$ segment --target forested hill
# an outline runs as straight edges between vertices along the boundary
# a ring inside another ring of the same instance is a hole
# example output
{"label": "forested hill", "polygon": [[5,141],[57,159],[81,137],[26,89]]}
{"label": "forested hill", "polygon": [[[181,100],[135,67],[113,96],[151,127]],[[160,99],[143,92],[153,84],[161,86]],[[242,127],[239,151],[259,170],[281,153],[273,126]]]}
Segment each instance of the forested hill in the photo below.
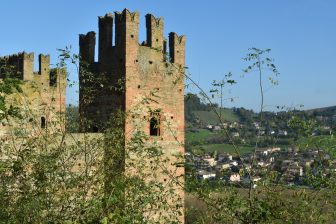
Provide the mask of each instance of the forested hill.
{"label": "forested hill", "polygon": [[[263,119],[267,126],[273,126],[279,128],[285,128],[287,125],[287,121],[294,115],[295,115],[303,119],[315,119],[327,125],[336,122],[336,106],[306,110],[283,111],[279,112],[263,112]],[[204,126],[210,124],[214,125],[219,123],[219,108],[217,104],[213,105],[207,104],[203,102],[196,94],[188,93],[185,97],[185,118],[187,126],[191,126],[195,125],[200,126]],[[242,108],[222,108],[221,118],[223,122],[239,122],[245,124],[249,124],[259,121],[259,114],[251,110],[246,109],[241,107]]]}
{"label": "forested hill", "polygon": [[221,108],[221,114],[217,104],[212,105],[202,102],[200,98],[196,94],[188,93],[185,97],[185,119],[188,124],[200,124],[204,125],[209,124],[215,124],[219,123],[219,116],[220,114],[223,122],[243,122],[246,120],[254,120],[252,119],[258,115],[251,110],[247,110],[243,108]]}
{"label": "forested hill", "polygon": [[312,115],[319,116],[335,116],[336,114],[336,106],[329,106],[331,107],[318,108],[314,109],[306,110],[306,112]]}

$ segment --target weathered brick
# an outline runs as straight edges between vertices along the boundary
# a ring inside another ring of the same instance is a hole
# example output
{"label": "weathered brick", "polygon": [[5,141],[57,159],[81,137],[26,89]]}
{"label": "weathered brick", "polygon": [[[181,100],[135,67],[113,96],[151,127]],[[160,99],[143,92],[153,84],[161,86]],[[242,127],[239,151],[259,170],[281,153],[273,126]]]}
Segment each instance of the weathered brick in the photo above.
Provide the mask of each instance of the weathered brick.
{"label": "weathered brick", "polygon": [[[170,157],[171,161],[164,164],[179,180],[181,185],[177,186],[178,195],[184,199],[183,184],[184,168],[180,167],[176,168],[174,154],[184,154],[184,87],[185,37],[173,33],[169,34],[169,59],[166,50],[166,42],[163,36],[163,18],[156,19],[153,15],[146,14],[147,41],[140,45],[138,40],[139,32],[139,12],[129,12],[126,8],[122,13],[116,12],[114,20],[115,24],[115,45],[112,45],[113,18],[111,14],[99,18],[99,37],[98,62],[93,62],[95,38],[93,31],[85,35],[80,35],[80,50],[81,60],[82,68],[79,73],[80,87],[80,112],[81,120],[89,121],[89,126],[86,122],[81,124],[81,131],[99,132],[106,128],[109,119],[118,108],[128,113],[125,122],[126,142],[131,136],[127,134],[140,127],[145,133],[150,134],[150,111],[160,111],[160,136],[150,136],[150,141],[156,141],[164,150],[166,156]],[[162,174],[160,180],[165,182],[168,177]],[[183,214],[180,218],[182,223],[184,219]],[[183,206],[180,212],[184,213]],[[99,89],[91,87],[96,85]],[[121,92],[117,89],[121,87]]]}

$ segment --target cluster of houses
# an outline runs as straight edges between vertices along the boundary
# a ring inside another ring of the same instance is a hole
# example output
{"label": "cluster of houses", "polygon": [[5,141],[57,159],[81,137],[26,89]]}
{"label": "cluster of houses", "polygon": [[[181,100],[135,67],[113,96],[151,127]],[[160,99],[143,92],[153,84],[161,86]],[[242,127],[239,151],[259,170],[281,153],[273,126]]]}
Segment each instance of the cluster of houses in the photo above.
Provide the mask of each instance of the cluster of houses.
{"label": "cluster of houses", "polygon": [[[238,129],[243,127],[243,125],[238,122],[223,122],[225,123],[213,125],[211,124],[206,125],[206,129],[207,129],[213,132],[217,132],[222,130],[223,129],[233,129],[238,130]],[[232,136],[234,137],[238,137],[240,136],[238,131],[231,131]]]}
{"label": "cluster of houses", "polygon": [[[194,155],[190,153],[186,153],[186,158],[189,165],[189,175],[196,175],[199,179],[204,180],[220,179],[227,183],[233,183],[243,187],[248,186],[257,186],[260,181],[266,180],[268,174],[271,172],[275,173],[276,178],[273,180],[289,185],[308,185],[306,181],[308,175],[320,172],[318,167],[323,165],[323,175],[327,175],[332,171],[336,171],[336,160],[327,153],[322,150],[311,149],[301,151],[294,148],[281,149],[278,147],[273,148],[256,149],[252,153],[244,155],[240,157],[226,153],[212,155],[208,154],[202,155]],[[244,135],[240,130],[244,128],[244,124],[237,122],[229,122],[227,121],[221,124],[208,124],[204,128],[213,132],[219,132],[224,129],[229,129],[231,137],[242,140],[241,142],[245,143]],[[273,129],[263,127],[260,122],[253,122],[252,125],[248,130],[258,133],[259,136],[276,136],[280,138],[289,138],[293,137],[293,133],[283,128],[277,128]],[[327,122],[311,133],[312,136],[319,135],[332,135],[333,128],[328,124],[331,122]],[[316,121],[336,121],[336,114],[331,117],[316,117]],[[250,169],[253,169],[253,175],[250,175]]]}
{"label": "cluster of houses", "polygon": [[[286,130],[272,130],[274,129],[267,130],[263,127],[261,126],[259,122],[253,122],[253,126],[257,131],[260,136],[264,136],[265,135],[271,136],[273,135],[281,137],[285,137],[288,135],[288,131]],[[221,131],[223,129],[231,129],[238,130],[243,127],[243,124],[242,124],[238,122],[223,122],[225,123],[215,125],[211,124],[206,125],[206,129],[215,132]],[[239,132],[237,131],[231,131],[232,136],[235,137],[239,137]]]}
{"label": "cluster of houses", "polygon": [[[216,179],[239,186],[244,187],[250,186],[251,183],[255,188],[261,180],[266,180],[268,172],[277,171],[278,176],[273,180],[289,185],[305,185],[304,177],[309,173],[313,173],[317,165],[324,161],[327,165],[326,170],[331,170],[336,171],[336,161],[331,158],[329,154],[322,151],[313,150],[299,151],[296,149],[290,149],[282,150],[277,147],[276,148],[258,149],[249,155],[245,155],[242,157],[234,156],[226,153],[214,155],[207,155],[198,156],[190,153],[186,153],[186,160],[190,167],[188,175],[196,175],[199,180],[209,180]],[[249,174],[252,167],[253,163],[253,177]]]}

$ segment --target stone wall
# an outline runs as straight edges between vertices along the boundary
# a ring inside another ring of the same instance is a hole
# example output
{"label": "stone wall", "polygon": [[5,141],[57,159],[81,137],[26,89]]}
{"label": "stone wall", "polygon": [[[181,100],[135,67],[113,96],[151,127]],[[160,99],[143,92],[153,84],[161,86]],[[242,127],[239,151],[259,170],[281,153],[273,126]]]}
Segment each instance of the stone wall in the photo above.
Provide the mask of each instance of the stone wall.
{"label": "stone wall", "polygon": [[50,56],[40,54],[38,58],[39,66],[39,70],[34,73],[34,53],[29,53],[23,52],[14,55],[6,56],[0,58],[2,68],[0,72],[0,81],[6,77],[17,78],[22,80],[22,92],[16,92],[8,96],[6,101],[8,105],[12,105],[20,108],[20,112],[23,118],[17,119],[12,118],[8,120],[0,121],[1,131],[0,135],[9,135],[20,129],[31,136],[42,131],[48,130],[51,132],[64,129],[65,96],[66,86],[66,71],[62,69],[50,69]]}

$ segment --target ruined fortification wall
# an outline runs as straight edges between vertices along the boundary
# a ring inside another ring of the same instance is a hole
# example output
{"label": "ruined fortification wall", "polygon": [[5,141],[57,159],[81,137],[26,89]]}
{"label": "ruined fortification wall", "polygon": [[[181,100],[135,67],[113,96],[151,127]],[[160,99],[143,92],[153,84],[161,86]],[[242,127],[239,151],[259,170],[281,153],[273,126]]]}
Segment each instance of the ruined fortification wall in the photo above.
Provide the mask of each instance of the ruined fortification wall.
{"label": "ruined fortification wall", "polygon": [[13,55],[5,56],[0,58],[0,64],[1,68],[0,73],[0,81],[7,77],[22,80],[22,92],[17,92],[7,97],[6,101],[8,105],[12,105],[20,108],[20,112],[24,118],[20,119],[16,119],[12,118],[8,120],[0,121],[1,131],[0,135],[9,135],[20,129],[30,134],[38,133],[47,129],[52,132],[57,130],[64,129],[63,114],[65,110],[66,73],[65,70],[50,68],[50,55],[38,55],[39,71],[34,71],[34,53],[29,53],[23,52]]}

